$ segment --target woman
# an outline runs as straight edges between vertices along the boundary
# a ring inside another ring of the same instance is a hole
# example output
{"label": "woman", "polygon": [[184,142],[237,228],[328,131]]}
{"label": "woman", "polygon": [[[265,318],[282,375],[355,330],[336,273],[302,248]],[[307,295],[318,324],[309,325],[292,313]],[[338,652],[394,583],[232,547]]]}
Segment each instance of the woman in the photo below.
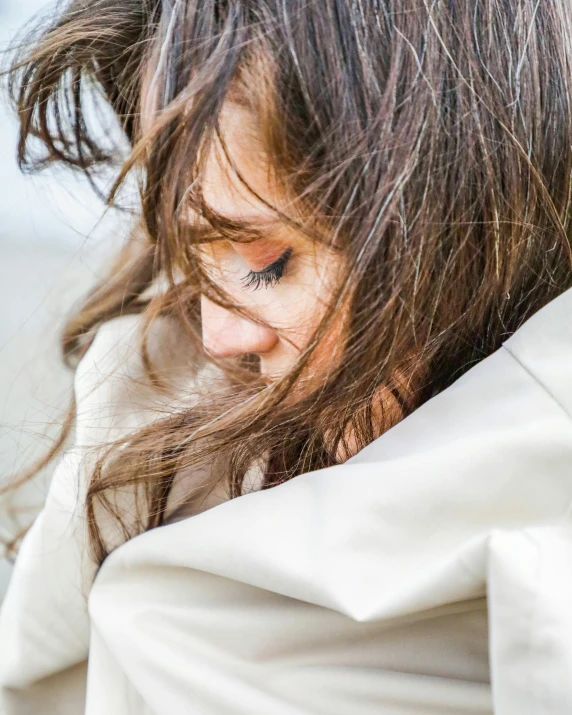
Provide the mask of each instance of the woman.
{"label": "woman", "polygon": [[[572,163],[572,12],[568,3],[474,1],[419,3],[373,0],[72,0],[21,49],[9,77],[21,124],[19,159],[25,169],[60,162],[87,173],[96,188],[100,167],[118,166],[109,202],[114,203],[127,176],[139,177],[141,212],[133,236],[107,280],[90,295],[62,338],[65,356],[76,365],[74,438],[57,466],[44,509],[24,539],[0,620],[0,678],[6,713],[318,715],[489,713],[572,713],[572,481],[571,177]],[[111,106],[129,146],[113,145],[104,127],[102,99]]]}

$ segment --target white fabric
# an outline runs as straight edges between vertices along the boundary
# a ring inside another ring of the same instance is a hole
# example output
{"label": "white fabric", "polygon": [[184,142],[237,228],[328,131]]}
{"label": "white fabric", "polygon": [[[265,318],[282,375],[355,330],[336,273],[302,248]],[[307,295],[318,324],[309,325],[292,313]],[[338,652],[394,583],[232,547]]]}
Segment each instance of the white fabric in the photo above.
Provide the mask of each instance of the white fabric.
{"label": "white fabric", "polygon": [[[45,508],[26,538],[0,618],[0,675],[6,715],[40,714],[49,696],[51,713],[66,715],[247,715],[568,715],[572,707],[572,288],[539,311],[496,351],[345,464],[297,477],[281,486],[209,505],[203,512],[135,537],[115,550],[96,574],[86,557],[81,500],[88,468],[81,466],[85,445],[102,436],[86,417],[104,414],[104,422],[147,420],[153,414],[151,393],[143,398],[131,379],[141,368],[138,355],[130,348],[130,371],[120,373],[129,397],[110,380],[85,397],[96,373],[108,375],[107,359],[138,319],[120,318],[103,327],[76,378],[80,440],[58,466]],[[102,412],[111,394],[116,405],[114,414]]]}

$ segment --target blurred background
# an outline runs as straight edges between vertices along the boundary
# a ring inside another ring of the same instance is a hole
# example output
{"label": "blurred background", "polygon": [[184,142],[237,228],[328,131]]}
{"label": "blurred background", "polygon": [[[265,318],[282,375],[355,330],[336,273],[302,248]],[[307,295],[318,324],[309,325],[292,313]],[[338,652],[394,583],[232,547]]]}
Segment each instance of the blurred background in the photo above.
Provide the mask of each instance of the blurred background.
{"label": "blurred background", "polygon": [[[58,431],[57,426],[71,396],[72,376],[63,366],[60,357],[58,339],[63,322],[77,301],[101,275],[110,255],[119,248],[125,235],[125,220],[110,212],[102,218],[104,207],[84,180],[67,172],[50,170],[33,177],[21,175],[16,165],[15,154],[17,135],[16,123],[3,88],[0,97],[0,480],[8,479],[43,453]],[[5,51],[20,28],[38,12],[47,12],[54,0],[0,0],[0,51]],[[42,479],[27,487],[17,506],[40,507],[46,480]],[[9,562],[0,560],[0,602],[8,584],[11,568]],[[13,527],[7,516],[7,503],[0,503],[0,537]]]}

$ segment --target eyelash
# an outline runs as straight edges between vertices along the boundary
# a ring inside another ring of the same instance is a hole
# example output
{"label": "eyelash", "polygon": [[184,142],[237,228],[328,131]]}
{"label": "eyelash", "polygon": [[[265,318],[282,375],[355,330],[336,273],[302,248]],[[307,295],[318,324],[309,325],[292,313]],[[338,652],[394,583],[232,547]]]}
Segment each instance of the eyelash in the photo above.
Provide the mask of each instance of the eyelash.
{"label": "eyelash", "polygon": [[292,248],[288,248],[280,257],[267,267],[260,271],[251,271],[242,279],[243,285],[246,289],[250,289],[257,290],[261,287],[266,287],[273,286],[279,283],[283,275],[289,260],[292,254]]}

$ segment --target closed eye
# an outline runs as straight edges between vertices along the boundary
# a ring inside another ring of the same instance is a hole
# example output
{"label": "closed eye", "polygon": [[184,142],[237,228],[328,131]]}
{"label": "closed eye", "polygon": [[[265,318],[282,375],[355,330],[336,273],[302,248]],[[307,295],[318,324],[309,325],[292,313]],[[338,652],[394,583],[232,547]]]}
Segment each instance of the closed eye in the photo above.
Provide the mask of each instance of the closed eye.
{"label": "closed eye", "polygon": [[250,271],[242,280],[243,286],[248,289],[258,290],[261,287],[267,287],[276,285],[283,276],[289,260],[292,254],[292,247],[285,250],[283,254],[268,266],[259,271]]}

